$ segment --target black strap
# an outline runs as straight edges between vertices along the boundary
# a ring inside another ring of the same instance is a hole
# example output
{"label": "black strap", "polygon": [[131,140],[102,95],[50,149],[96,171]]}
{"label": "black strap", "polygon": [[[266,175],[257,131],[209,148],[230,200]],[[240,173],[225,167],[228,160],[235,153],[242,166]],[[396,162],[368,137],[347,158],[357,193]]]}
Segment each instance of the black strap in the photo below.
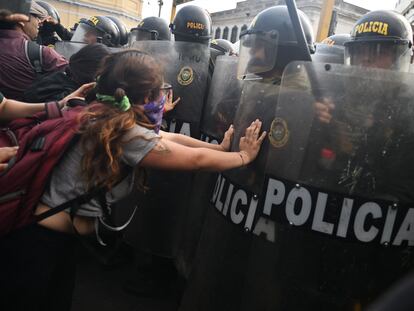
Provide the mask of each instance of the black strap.
{"label": "black strap", "polygon": [[36,74],[36,76],[43,74],[43,53],[42,46],[33,41],[26,41],[25,44],[25,50],[26,56],[29,62],[34,70]]}
{"label": "black strap", "polygon": [[71,208],[71,213],[75,214],[79,206],[83,204],[87,203],[94,198],[100,195],[105,190],[101,189],[96,189],[87,193],[76,198],[66,202],[56,207],[50,209],[40,214],[35,216],[35,221],[38,222],[43,220],[69,208]]}

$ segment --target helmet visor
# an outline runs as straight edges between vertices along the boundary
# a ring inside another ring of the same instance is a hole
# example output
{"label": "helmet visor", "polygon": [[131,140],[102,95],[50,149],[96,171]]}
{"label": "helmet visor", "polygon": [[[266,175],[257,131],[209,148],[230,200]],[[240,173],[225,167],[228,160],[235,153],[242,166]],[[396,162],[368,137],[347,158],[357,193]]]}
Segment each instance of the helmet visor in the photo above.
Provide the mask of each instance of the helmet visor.
{"label": "helmet visor", "polygon": [[71,40],[73,42],[80,42],[90,44],[100,42],[102,41],[103,34],[98,30],[86,24],[82,23],[80,23],[76,29],[76,30]]}
{"label": "helmet visor", "polygon": [[407,44],[398,44],[394,41],[390,42],[378,41],[373,41],[371,42],[351,42],[346,45],[345,52],[345,64],[350,65],[384,69],[395,70],[404,72],[408,72],[411,59],[411,50]]}
{"label": "helmet visor", "polygon": [[242,80],[257,79],[257,75],[270,71],[274,68],[276,62],[278,42],[279,35],[275,30],[271,32],[259,32],[242,34],[240,41],[240,50],[237,77]]}
{"label": "helmet visor", "polygon": [[155,30],[139,29],[135,29],[131,31],[129,38],[129,43],[131,44],[136,41],[149,41],[158,40],[158,32]]}

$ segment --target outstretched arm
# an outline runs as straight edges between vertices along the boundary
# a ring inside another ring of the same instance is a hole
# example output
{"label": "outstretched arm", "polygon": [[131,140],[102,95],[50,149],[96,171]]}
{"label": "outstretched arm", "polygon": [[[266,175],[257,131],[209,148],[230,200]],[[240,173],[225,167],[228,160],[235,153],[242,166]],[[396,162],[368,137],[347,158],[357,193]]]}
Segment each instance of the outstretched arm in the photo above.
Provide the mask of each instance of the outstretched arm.
{"label": "outstretched arm", "polygon": [[[28,117],[33,115],[44,110],[45,108],[45,103],[37,103],[35,104],[31,103],[27,103],[9,99],[3,98],[0,103],[0,121],[9,121],[18,118]],[[58,102],[60,107],[63,108],[69,100],[77,98],[83,98],[90,89],[94,87],[95,83],[90,83],[84,85]]]}
{"label": "outstretched arm", "polygon": [[232,125],[231,125],[224,135],[224,139],[220,145],[209,143],[199,140],[193,138],[185,135],[175,133],[171,133],[163,131],[159,132],[160,136],[166,140],[185,146],[195,148],[204,148],[216,150],[221,151],[228,151],[230,148],[230,144],[234,133],[234,129]]}
{"label": "outstretched arm", "polygon": [[259,136],[261,126],[261,122],[256,119],[246,131],[246,135],[240,139],[240,152],[225,152],[197,146],[196,148],[187,146],[162,138],[150,153],[141,161],[140,166],[162,169],[179,170],[199,170],[222,171],[246,165],[256,158],[262,142],[265,138],[266,132]]}

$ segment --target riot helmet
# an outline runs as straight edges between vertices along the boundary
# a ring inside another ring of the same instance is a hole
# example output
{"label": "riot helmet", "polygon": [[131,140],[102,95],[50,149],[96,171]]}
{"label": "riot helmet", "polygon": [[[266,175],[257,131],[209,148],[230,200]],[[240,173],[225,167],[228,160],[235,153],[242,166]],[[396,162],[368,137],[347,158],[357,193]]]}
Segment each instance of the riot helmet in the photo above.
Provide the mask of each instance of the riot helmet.
{"label": "riot helmet", "polygon": [[[238,77],[242,79],[247,79],[265,75],[281,76],[283,70],[288,63],[295,60],[301,60],[304,54],[303,47],[299,45],[287,7],[282,5],[269,8],[259,13],[253,20],[248,28],[240,34],[240,58],[238,72]],[[309,50],[313,53],[315,49],[312,26],[307,16],[302,11],[298,10],[298,14],[302,25]]]}
{"label": "riot helmet", "polygon": [[236,54],[237,54],[237,52],[233,44],[229,40],[223,39],[213,39],[211,42],[211,47],[218,50],[222,51],[223,53],[227,53],[231,55]]}
{"label": "riot helmet", "polygon": [[399,71],[408,72],[412,54],[412,30],[410,24],[403,15],[393,11],[380,10],[370,12],[366,14],[359,20],[356,23],[351,34],[351,40],[345,43],[345,64],[370,67],[397,70]]}
{"label": "riot helmet", "polygon": [[315,54],[312,55],[312,61],[318,62],[333,63],[344,64],[344,59],[345,49],[344,44],[351,39],[351,34],[336,34],[330,36],[326,38],[320,43],[316,44]]}
{"label": "riot helmet", "polygon": [[193,5],[189,5],[180,9],[175,17],[173,22],[170,26],[171,30],[174,35],[175,41],[200,42],[198,43],[208,44],[211,38],[212,28],[212,23],[210,15],[206,10],[197,6]]}
{"label": "riot helmet", "polygon": [[112,16],[105,16],[108,18],[113,22],[115,23],[118,28],[119,32],[120,42],[118,43],[122,46],[126,45],[128,42],[128,30],[126,26],[119,18]]}
{"label": "riot helmet", "polygon": [[[56,26],[44,20],[41,26],[40,25],[38,37],[37,39],[39,44],[44,43],[45,38],[55,36],[55,30]],[[37,1],[35,2],[41,6],[41,7],[47,11],[47,15],[51,17],[59,24],[60,24],[60,16],[58,12],[55,7],[54,7],[50,4],[44,1]]]}
{"label": "riot helmet", "polygon": [[118,28],[114,22],[108,18],[104,16],[92,16],[88,19],[81,19],[71,40],[71,41],[75,42],[94,43],[102,43],[110,47],[114,47],[119,46],[120,38],[120,33]]}
{"label": "riot helmet", "polygon": [[171,33],[169,27],[167,23],[164,19],[157,17],[147,17],[142,20],[137,26],[136,28],[131,29],[130,39],[129,37],[130,46],[133,42],[138,41],[162,40],[171,41]]}
{"label": "riot helmet", "polygon": [[60,16],[58,12],[55,7],[54,7],[50,4],[44,1],[36,1],[36,3],[40,5],[42,7],[47,11],[48,16],[50,16],[60,24]]}

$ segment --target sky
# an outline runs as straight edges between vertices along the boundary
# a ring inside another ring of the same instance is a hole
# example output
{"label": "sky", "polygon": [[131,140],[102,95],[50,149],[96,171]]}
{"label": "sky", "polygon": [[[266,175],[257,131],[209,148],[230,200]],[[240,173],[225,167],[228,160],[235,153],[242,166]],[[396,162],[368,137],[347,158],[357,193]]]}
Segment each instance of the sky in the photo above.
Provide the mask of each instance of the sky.
{"label": "sky", "polygon": [[[211,13],[218,11],[226,10],[231,9],[236,7],[236,3],[243,0],[194,0],[194,1],[178,6],[177,10],[184,6],[192,4],[197,5],[206,9]],[[385,9],[393,9],[397,0],[344,0],[347,2],[366,8],[370,10]],[[143,17],[154,16],[158,16],[158,12],[159,8],[158,4],[159,0],[144,0]],[[169,22],[171,10],[172,0],[162,0],[164,3],[161,13],[161,17],[165,19]]]}

